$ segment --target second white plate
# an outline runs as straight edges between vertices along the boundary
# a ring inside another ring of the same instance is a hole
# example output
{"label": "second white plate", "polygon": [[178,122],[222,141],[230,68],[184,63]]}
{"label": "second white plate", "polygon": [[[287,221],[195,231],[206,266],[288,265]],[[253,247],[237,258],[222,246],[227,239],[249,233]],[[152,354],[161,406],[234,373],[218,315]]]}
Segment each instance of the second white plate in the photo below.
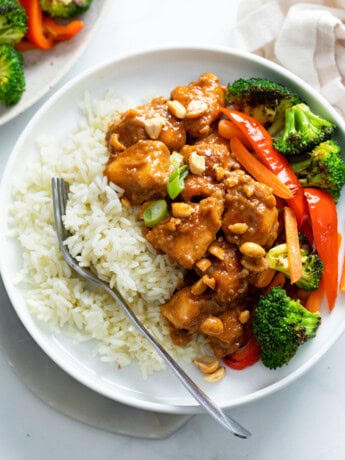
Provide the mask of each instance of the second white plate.
{"label": "second white plate", "polygon": [[22,113],[34,104],[51,90],[66,74],[81,55],[88,45],[106,13],[110,0],[94,0],[88,11],[83,14],[80,18],[84,23],[84,27],[82,31],[72,39],[58,44],[57,46],[50,50],[33,50],[23,53],[25,65],[25,73],[26,89],[20,101],[15,105],[11,107],[6,107],[0,103],[0,126],[6,123]]}

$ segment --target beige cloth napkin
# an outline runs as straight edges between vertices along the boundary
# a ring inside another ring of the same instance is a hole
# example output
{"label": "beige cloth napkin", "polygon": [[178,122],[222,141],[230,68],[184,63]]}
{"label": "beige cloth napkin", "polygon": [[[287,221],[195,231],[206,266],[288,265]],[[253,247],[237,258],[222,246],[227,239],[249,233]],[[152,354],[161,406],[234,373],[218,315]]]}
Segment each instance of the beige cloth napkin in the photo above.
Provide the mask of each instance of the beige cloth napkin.
{"label": "beige cloth napkin", "polygon": [[317,90],[345,117],[345,0],[318,0],[314,1],[284,0],[242,0],[239,6],[237,23],[233,30],[234,46],[258,54],[276,62],[298,75]]}

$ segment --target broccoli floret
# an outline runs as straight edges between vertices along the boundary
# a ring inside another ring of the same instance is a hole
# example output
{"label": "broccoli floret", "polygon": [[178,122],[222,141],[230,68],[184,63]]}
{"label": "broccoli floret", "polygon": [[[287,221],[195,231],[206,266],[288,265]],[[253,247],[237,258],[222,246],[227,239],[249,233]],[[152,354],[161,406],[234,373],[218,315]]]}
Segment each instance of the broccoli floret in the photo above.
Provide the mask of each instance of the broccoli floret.
{"label": "broccoli floret", "polygon": [[235,109],[250,115],[267,127],[271,135],[278,133],[284,127],[285,110],[293,105],[302,102],[300,98],[284,86],[270,80],[262,78],[252,78],[248,79],[239,79],[232,83],[228,84],[225,96],[227,103],[232,104]]}
{"label": "broccoli floret", "polygon": [[[317,253],[311,251],[307,245],[301,245],[302,273],[302,278],[295,284],[299,287],[308,291],[317,289],[321,280],[323,268],[323,264]],[[267,252],[266,257],[269,267],[283,273],[288,279],[290,273],[289,266],[287,244],[284,242],[273,247]]]}
{"label": "broccoli floret", "polygon": [[264,365],[271,369],[275,369],[287,364],[295,355],[301,344],[314,337],[321,322],[321,317],[319,313],[312,313],[302,306],[300,302],[289,297],[284,289],[280,287],[273,287],[269,294],[260,296],[257,307],[253,315],[253,333],[261,349],[261,359]]}
{"label": "broccoli floret", "polygon": [[321,143],[308,153],[301,159],[290,163],[303,187],[314,187],[322,189],[328,192],[333,198],[336,203],[338,202],[341,190],[345,183],[345,163],[342,158],[342,153],[339,144],[334,140],[329,140]]}
{"label": "broccoli floret", "polygon": [[330,139],[335,129],[335,125],[331,122],[313,113],[308,105],[301,103],[288,108],[285,112],[285,125],[281,137],[274,138],[274,146],[282,153],[286,155],[296,155],[303,154],[313,149],[315,146],[324,141]]}
{"label": "broccoli floret", "polygon": [[69,18],[76,16],[85,12],[90,6],[93,0],[40,0],[41,7],[43,11],[52,17]]}
{"label": "broccoli floret", "polygon": [[17,103],[20,99],[25,89],[24,64],[22,55],[10,45],[4,44],[0,44],[0,103],[10,106]]}
{"label": "broccoli floret", "polygon": [[0,44],[7,44],[14,45],[18,43],[24,36],[27,30],[27,18],[25,10],[22,5],[19,4],[17,0],[0,0]]}

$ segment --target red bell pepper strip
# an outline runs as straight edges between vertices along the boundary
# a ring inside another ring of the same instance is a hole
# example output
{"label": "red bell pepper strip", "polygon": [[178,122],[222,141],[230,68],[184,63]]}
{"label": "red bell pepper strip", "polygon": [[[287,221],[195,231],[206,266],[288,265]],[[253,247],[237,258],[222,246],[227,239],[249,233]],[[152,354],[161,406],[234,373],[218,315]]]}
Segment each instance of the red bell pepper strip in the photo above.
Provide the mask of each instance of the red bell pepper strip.
{"label": "red bell pepper strip", "polygon": [[37,48],[34,44],[27,39],[25,38],[23,38],[20,42],[15,45],[16,50],[22,53],[23,52],[29,51]]}
{"label": "red bell pepper strip", "polygon": [[55,42],[63,41],[68,40],[72,38],[81,31],[84,26],[83,22],[79,20],[74,20],[66,24],[58,24],[49,17],[43,17],[43,28],[45,36],[51,39]]}
{"label": "red bell pepper strip", "polygon": [[304,192],[307,200],[316,249],[320,258],[324,265],[322,278],[330,311],[334,308],[338,290],[338,250],[337,252],[338,242],[337,215],[336,206],[332,197],[326,192],[320,189],[306,188]]}
{"label": "red bell pepper strip", "polygon": [[309,219],[308,212],[308,208],[304,194],[303,188],[294,172],[285,157],[278,152],[274,147],[272,137],[264,127],[256,120],[251,116],[235,110],[227,108],[221,108],[222,112],[238,127],[248,140],[251,146],[258,157],[293,193],[294,197],[287,200],[288,205],[293,209],[297,220],[299,230],[304,230],[309,239],[312,238],[310,233],[307,228]]}
{"label": "red bell pepper strip", "polygon": [[247,343],[241,348],[235,352],[223,358],[224,363],[232,369],[241,370],[256,363],[260,358],[261,349],[254,337],[251,337]]}
{"label": "red bell pepper strip", "polygon": [[21,5],[25,8],[28,20],[28,27],[26,35],[26,38],[37,47],[41,49],[50,49],[54,46],[54,42],[52,39],[45,36],[43,26],[43,15],[39,0],[20,0]]}

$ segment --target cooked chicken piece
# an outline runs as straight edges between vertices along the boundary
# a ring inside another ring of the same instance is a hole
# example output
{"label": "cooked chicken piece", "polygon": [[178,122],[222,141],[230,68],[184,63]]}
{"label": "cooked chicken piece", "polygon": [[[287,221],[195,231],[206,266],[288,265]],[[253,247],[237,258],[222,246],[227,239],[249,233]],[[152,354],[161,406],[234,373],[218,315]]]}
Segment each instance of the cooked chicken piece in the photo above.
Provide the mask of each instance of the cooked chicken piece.
{"label": "cooked chicken piece", "polygon": [[186,330],[190,333],[198,332],[202,319],[212,314],[216,314],[221,312],[220,308],[212,298],[212,295],[208,294],[197,296],[193,295],[191,291],[191,287],[188,286],[176,292],[168,302],[160,307],[163,315],[166,318],[172,323],[175,328]]}
{"label": "cooked chicken piece", "polygon": [[122,150],[121,145],[126,149],[140,140],[149,139],[156,139],[165,143],[170,150],[178,150],[185,144],[186,138],[186,134],[183,122],[174,117],[168,109],[167,103],[167,99],[163,97],[159,97],[152,99],[149,103],[129,110],[123,114],[119,122],[116,122],[110,125],[106,135],[106,139],[109,151],[113,153]]}
{"label": "cooked chicken piece", "polygon": [[232,310],[227,310],[219,315],[219,319],[223,322],[223,326],[224,328],[223,332],[215,336],[210,337],[209,342],[212,348],[214,353],[217,357],[221,358],[239,349],[242,345],[244,337],[244,328],[242,324],[239,319],[239,309],[230,309]]}
{"label": "cooked chicken piece", "polygon": [[199,138],[210,133],[212,123],[220,116],[220,108],[225,105],[224,93],[224,89],[220,83],[218,77],[211,73],[205,73],[200,76],[198,81],[193,82],[186,86],[177,86],[171,93],[171,98],[181,103],[186,108],[186,115],[184,119],[184,125],[188,134],[195,138]]}
{"label": "cooked chicken piece", "polygon": [[211,196],[200,201],[200,203],[189,203],[193,209],[193,213],[189,217],[181,218],[169,217],[152,229],[147,232],[146,237],[149,242],[154,246],[154,248],[167,254],[172,261],[187,269],[193,268],[195,262],[201,258],[206,252],[208,247],[215,238],[217,233],[221,226],[221,218],[223,211],[223,201]]}
{"label": "cooked chicken piece", "polygon": [[193,156],[197,155],[198,156],[203,158],[205,165],[205,171],[201,174],[210,177],[217,180],[217,170],[221,168],[226,171],[231,170],[232,162],[229,151],[226,146],[219,144],[215,144],[199,143],[194,145],[185,145],[180,151],[184,158],[184,162],[190,165],[191,170],[191,164],[193,161]]}
{"label": "cooked chicken piece", "polygon": [[197,140],[193,145],[197,145],[201,143],[212,144],[220,144],[225,146],[230,153],[230,151],[229,140],[224,138],[220,136],[216,130],[212,130],[209,134]]}
{"label": "cooked chicken piece", "polygon": [[248,271],[243,268],[240,263],[241,255],[236,246],[225,241],[218,241],[212,244],[211,252],[216,255],[210,258],[212,263],[206,273],[209,277],[215,280],[214,298],[221,305],[225,306],[229,309],[234,307],[241,300],[246,296],[248,289]]}
{"label": "cooked chicken piece", "polygon": [[147,200],[163,198],[166,196],[166,189],[171,169],[169,149],[161,141],[141,140],[124,151],[119,153],[113,157],[107,165],[104,172],[108,179],[123,188],[125,192],[125,196],[134,204],[140,204]]}
{"label": "cooked chicken piece", "polygon": [[222,199],[224,195],[223,189],[222,185],[217,183],[213,181],[209,178],[204,176],[200,176],[189,174],[185,180],[184,189],[181,193],[181,195],[184,201],[197,201],[203,198],[208,197],[213,195]]}
{"label": "cooked chicken piece", "polygon": [[232,171],[229,176],[225,181],[225,187],[226,191],[225,200],[225,209],[223,220],[222,229],[227,240],[239,246],[246,241],[257,243],[265,248],[269,248],[273,244],[277,237],[278,225],[278,212],[276,206],[276,201],[270,187],[256,181],[239,169],[238,171]]}

